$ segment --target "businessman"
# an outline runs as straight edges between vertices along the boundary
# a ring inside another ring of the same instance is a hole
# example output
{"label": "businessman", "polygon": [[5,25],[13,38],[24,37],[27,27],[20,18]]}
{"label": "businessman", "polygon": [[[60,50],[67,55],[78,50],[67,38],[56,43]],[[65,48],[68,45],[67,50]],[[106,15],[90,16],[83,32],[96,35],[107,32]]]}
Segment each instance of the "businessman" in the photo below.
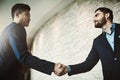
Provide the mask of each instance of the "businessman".
{"label": "businessman", "polygon": [[63,71],[67,71],[63,73],[68,73],[69,76],[76,74],[83,73],[89,71],[96,65],[99,60],[101,61],[102,65],[103,76],[104,80],[120,80],[120,24],[114,23],[113,22],[113,14],[112,10],[108,9],[110,8],[103,7],[99,7],[101,8],[98,8],[95,12],[94,20],[95,28],[101,28],[103,31],[99,36],[94,39],[92,48],[88,56],[84,62],[78,64],[72,65],[70,65],[66,66],[66,70]]}
{"label": "businessman", "polygon": [[52,71],[53,72],[57,75],[60,76],[62,71],[64,70],[64,65],[63,65],[59,63],[55,63],[48,61],[40,59],[32,55],[28,50],[28,49],[26,41],[26,32],[24,27],[27,27],[29,25],[30,19],[30,9],[29,5],[21,3],[18,3],[13,6],[11,10],[11,14],[13,19],[13,22],[11,23],[5,28],[0,37],[0,80],[24,80],[24,75],[22,71],[23,65],[34,69],[44,73],[47,74],[51,75]]}

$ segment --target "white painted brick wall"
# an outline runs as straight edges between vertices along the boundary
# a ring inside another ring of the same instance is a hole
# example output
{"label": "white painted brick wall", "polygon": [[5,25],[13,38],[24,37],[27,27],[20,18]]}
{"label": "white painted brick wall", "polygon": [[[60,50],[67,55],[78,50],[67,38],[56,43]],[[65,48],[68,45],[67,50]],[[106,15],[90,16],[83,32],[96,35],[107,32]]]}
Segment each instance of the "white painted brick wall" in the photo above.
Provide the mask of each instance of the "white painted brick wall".
{"label": "white painted brick wall", "polygon": [[[40,30],[34,41],[32,52],[34,56],[35,55],[42,59],[48,60],[54,62],[58,62],[63,63],[67,65],[71,64],[75,64],[83,62],[86,58],[92,46],[92,42],[95,37],[101,33],[101,30],[99,29],[95,29],[94,27],[93,20],[94,12],[98,7],[105,6],[111,8],[113,11],[115,16],[114,17],[114,21],[118,23],[120,23],[120,2],[117,0],[76,0],[75,2],[68,6],[64,9],[54,16],[44,24],[43,28]],[[50,76],[37,71],[32,69],[31,72],[31,79],[34,80],[102,80],[103,78],[102,73],[101,64],[100,62],[89,72],[71,76],[65,75],[61,77],[57,77],[57,76],[53,74]]]}

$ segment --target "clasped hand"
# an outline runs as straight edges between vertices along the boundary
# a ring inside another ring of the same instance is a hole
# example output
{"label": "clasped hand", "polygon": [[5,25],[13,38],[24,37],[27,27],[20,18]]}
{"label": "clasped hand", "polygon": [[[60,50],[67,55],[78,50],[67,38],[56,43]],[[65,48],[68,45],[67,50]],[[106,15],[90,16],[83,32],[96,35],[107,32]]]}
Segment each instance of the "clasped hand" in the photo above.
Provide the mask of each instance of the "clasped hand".
{"label": "clasped hand", "polygon": [[67,67],[68,66],[64,66],[66,65],[60,63],[56,63],[54,68],[54,72],[57,76],[61,76],[67,73],[68,72]]}

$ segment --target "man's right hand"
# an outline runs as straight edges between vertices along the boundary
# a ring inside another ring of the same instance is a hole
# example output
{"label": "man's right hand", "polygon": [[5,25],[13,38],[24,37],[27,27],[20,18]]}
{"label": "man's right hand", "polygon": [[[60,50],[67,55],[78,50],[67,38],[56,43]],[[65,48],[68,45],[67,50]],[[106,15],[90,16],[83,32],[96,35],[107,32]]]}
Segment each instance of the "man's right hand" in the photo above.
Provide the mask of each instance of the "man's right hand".
{"label": "man's right hand", "polygon": [[55,63],[54,72],[57,76],[61,76],[67,73],[68,72],[67,68],[68,67],[63,64],[59,63]]}

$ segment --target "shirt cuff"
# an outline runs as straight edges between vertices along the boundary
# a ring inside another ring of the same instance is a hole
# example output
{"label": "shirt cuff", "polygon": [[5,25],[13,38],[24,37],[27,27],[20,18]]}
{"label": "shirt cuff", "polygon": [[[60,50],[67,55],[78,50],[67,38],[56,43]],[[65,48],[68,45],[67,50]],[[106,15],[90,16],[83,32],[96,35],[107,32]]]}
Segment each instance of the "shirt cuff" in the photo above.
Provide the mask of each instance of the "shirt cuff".
{"label": "shirt cuff", "polygon": [[71,70],[71,69],[72,68],[68,65],[67,67],[68,71],[69,74]]}

